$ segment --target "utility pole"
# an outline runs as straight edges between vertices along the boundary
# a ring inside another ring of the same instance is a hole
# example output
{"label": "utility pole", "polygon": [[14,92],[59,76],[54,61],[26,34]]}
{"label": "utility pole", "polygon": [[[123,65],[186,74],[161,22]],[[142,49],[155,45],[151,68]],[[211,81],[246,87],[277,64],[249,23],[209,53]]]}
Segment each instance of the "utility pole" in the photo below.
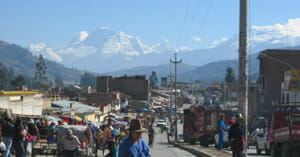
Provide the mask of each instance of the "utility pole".
{"label": "utility pole", "polygon": [[239,35],[239,95],[240,99],[239,104],[239,110],[243,113],[244,110],[244,122],[245,134],[244,138],[245,142],[244,148],[245,152],[245,156],[247,157],[247,146],[248,140],[247,142],[248,126],[248,76],[248,57],[247,46],[248,42],[247,39],[247,34],[248,6],[248,0],[240,0],[240,14]]}
{"label": "utility pole", "polygon": [[[172,122],[172,110],[173,112],[172,105],[172,97],[173,93],[172,82],[172,63],[170,63],[170,68],[169,83],[170,96],[169,105],[169,109],[168,120],[171,122],[167,125],[171,126]],[[170,141],[169,132],[167,132],[167,137],[169,145],[170,143]]]}
{"label": "utility pole", "polygon": [[175,141],[177,141],[177,64],[182,62],[181,58],[180,61],[177,61],[177,53],[175,53],[175,61],[172,61],[170,58],[170,63],[173,63],[175,66],[175,86],[174,84],[175,90]]}

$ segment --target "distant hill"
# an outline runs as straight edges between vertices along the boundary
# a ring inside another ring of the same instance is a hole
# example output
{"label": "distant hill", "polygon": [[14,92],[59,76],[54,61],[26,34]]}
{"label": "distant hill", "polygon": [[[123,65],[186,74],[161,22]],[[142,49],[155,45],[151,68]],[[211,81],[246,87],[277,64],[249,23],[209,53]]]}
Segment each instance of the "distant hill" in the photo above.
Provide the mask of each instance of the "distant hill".
{"label": "distant hill", "polygon": [[[170,69],[174,76],[174,65],[170,66],[170,64],[161,64],[163,65],[153,66],[141,66],[133,68],[116,71],[115,72],[105,73],[105,75],[117,76],[130,75],[134,75],[138,74],[139,75],[143,75],[147,76],[147,78],[151,75],[152,71],[155,71],[160,80],[161,77],[166,77],[170,75]],[[185,64],[178,64],[178,72],[179,74],[194,70],[195,69],[199,67],[197,66],[196,66]]]}
{"label": "distant hill", "polygon": [[[0,41],[0,62],[4,64],[7,68],[11,68],[14,70],[15,74],[21,74],[25,76],[26,76],[34,77],[35,65],[38,60],[38,57],[33,55],[26,49],[14,44],[10,44],[2,41]],[[80,76],[83,72],[75,69],[67,68],[64,66],[55,62],[45,59],[47,68],[47,76],[51,79],[52,79],[56,77],[62,77],[65,81],[70,83],[79,82],[80,80]]]}
{"label": "distant hill", "polygon": [[[227,67],[232,66],[238,80],[238,60],[225,60],[223,61],[214,62],[201,66],[194,66],[186,64],[178,64],[178,80],[186,82],[195,82],[196,80],[200,80],[204,83],[208,84],[214,81],[224,81],[225,76]],[[151,66],[142,66],[129,69],[121,70],[114,72],[106,73],[106,75],[118,76],[127,75],[137,75],[135,74],[150,76],[152,71],[153,70],[157,72],[158,78],[165,77],[170,74],[170,64],[163,64],[165,65]],[[259,73],[259,61],[257,58],[258,54],[254,54],[249,56],[249,77],[253,80],[257,80]],[[172,72],[174,76],[174,65],[172,65]]]}
{"label": "distant hill", "polygon": [[[238,79],[238,60],[225,60],[223,61],[213,62],[197,68],[191,71],[186,72],[179,75],[179,80],[185,81],[188,82],[193,82],[197,80],[200,80],[206,83],[210,83],[214,81],[224,81],[225,76],[227,67],[231,66],[234,70],[235,76],[236,74],[236,79]],[[259,75],[259,61],[257,58],[258,54],[254,54],[249,56],[249,75],[250,79],[254,80],[258,80],[257,79]]]}
{"label": "distant hill", "polygon": [[[198,66],[186,64],[184,59],[184,63],[178,64],[178,80],[186,82],[194,82],[197,80],[201,80],[203,83],[208,84],[214,81],[224,81],[226,73],[226,68],[230,66],[233,67],[237,80],[238,78],[238,59],[233,59],[229,60],[223,59],[225,60],[208,63],[202,66]],[[0,41],[0,62],[4,64],[5,66],[14,70],[16,74],[22,74],[28,76],[34,76],[35,67],[38,57],[31,54],[28,50],[16,45]],[[128,75],[146,75],[147,79],[150,76],[152,71],[156,71],[159,81],[161,77],[166,77],[170,75],[170,69],[174,76],[174,65],[170,66],[170,64],[160,64],[162,65],[150,66],[140,66],[112,72],[104,73],[103,75],[119,76]],[[48,69],[47,73],[50,78],[58,77],[62,77],[65,81],[72,82],[80,82],[80,75],[84,72],[74,69],[68,68],[58,63],[52,61],[46,60],[46,64]],[[259,73],[259,61],[257,57],[259,51],[250,51],[249,62],[249,77],[253,80],[257,80]],[[300,46],[296,46],[294,47],[290,47],[287,49],[300,49]],[[195,57],[195,61],[198,57]],[[151,60],[155,60],[152,57]]]}

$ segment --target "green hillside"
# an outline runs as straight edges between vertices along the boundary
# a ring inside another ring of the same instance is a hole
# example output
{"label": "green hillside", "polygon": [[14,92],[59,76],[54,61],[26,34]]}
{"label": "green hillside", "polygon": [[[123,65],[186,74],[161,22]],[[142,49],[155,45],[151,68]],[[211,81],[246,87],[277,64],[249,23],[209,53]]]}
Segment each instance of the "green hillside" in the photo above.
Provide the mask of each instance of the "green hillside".
{"label": "green hillside", "polygon": [[[6,66],[7,68],[11,68],[14,70],[15,74],[21,74],[25,76],[34,77],[35,65],[38,59],[38,57],[33,55],[26,49],[14,44],[10,44],[2,41],[0,41],[0,62]],[[56,77],[60,77],[63,78],[65,82],[69,83],[73,83],[81,81],[80,80],[80,75],[84,72],[75,69],[67,68],[64,66],[58,63],[52,61],[46,60],[47,72],[47,74],[48,78],[52,79]]]}

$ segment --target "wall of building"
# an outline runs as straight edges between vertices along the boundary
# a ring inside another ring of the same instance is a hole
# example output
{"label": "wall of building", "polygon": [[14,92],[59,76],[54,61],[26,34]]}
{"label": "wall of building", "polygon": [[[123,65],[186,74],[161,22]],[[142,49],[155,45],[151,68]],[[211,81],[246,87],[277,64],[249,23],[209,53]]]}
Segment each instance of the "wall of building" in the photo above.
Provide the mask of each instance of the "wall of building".
{"label": "wall of building", "polygon": [[97,77],[97,92],[118,91],[129,95],[133,98],[131,99],[142,100],[148,100],[149,94],[148,96],[149,86],[149,81],[143,76],[136,76],[134,77],[121,77],[117,78],[107,77]]}
{"label": "wall of building", "polygon": [[266,50],[261,52],[259,56],[260,62],[260,81],[262,90],[261,97],[260,106],[260,110],[261,112],[265,112],[267,113],[272,111],[273,106],[273,102],[280,102],[281,94],[281,83],[282,83],[284,79],[284,75],[285,71],[290,70],[292,68],[296,69],[300,69],[300,51],[298,50]]}
{"label": "wall of building", "polygon": [[16,114],[29,115],[42,115],[42,110],[44,106],[44,102],[41,94],[36,94],[32,95],[0,95],[0,100],[1,108],[8,109],[12,109],[12,112]]}

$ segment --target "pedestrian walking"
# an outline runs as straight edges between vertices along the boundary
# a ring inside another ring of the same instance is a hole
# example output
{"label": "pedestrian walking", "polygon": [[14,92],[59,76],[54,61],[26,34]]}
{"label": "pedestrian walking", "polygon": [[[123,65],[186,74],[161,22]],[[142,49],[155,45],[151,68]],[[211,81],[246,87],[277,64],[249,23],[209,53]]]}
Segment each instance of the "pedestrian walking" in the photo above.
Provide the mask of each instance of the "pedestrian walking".
{"label": "pedestrian walking", "polygon": [[26,149],[24,145],[25,138],[27,134],[25,129],[23,125],[23,121],[19,118],[17,118],[14,128],[14,135],[13,142],[15,150],[16,156],[17,157],[26,157]]}
{"label": "pedestrian walking", "polygon": [[3,155],[5,157],[10,157],[10,151],[12,146],[14,134],[14,127],[13,120],[10,118],[6,117],[5,120],[5,121],[2,127],[2,131],[3,141],[6,147],[6,150]]}
{"label": "pedestrian walking", "polygon": [[62,142],[64,150],[64,157],[76,157],[76,153],[78,150],[78,145],[80,145],[81,144],[77,136],[73,135],[73,134],[72,130],[67,130],[66,136],[64,136]]}
{"label": "pedestrian walking", "polygon": [[243,155],[244,144],[243,137],[244,133],[244,129],[242,125],[243,119],[241,114],[239,112],[236,117],[236,123],[232,125],[230,129],[229,130],[229,137],[228,137],[231,143],[232,155],[234,157],[242,157]]}
{"label": "pedestrian walking", "polygon": [[112,119],[109,118],[108,121],[108,125],[104,130],[104,138],[103,143],[106,144],[107,144],[109,150],[109,154],[106,155],[106,157],[114,157],[115,151],[114,137],[113,135],[114,129],[112,125]]}
{"label": "pedestrian walking", "polygon": [[224,116],[222,115],[220,115],[220,118],[218,122],[218,136],[219,134],[218,148],[219,150],[223,149],[224,137],[224,133],[226,129],[225,124],[223,118],[224,120]]}
{"label": "pedestrian walking", "polygon": [[155,131],[153,127],[153,123],[151,123],[149,129],[148,130],[148,134],[149,140],[148,144],[152,149],[154,140],[155,132]]}
{"label": "pedestrian walking", "polygon": [[36,140],[39,136],[39,131],[36,125],[35,124],[33,119],[30,119],[28,125],[28,133],[35,138],[33,139]]}
{"label": "pedestrian walking", "polygon": [[119,157],[151,157],[150,153],[149,148],[146,142],[142,139],[141,138],[142,133],[146,131],[146,129],[142,127],[140,120],[134,119],[132,121],[131,119],[129,130],[129,137],[123,140],[119,147]]}
{"label": "pedestrian walking", "polygon": [[57,143],[56,142],[56,125],[53,121],[48,128],[48,135],[47,140],[49,144]]}

